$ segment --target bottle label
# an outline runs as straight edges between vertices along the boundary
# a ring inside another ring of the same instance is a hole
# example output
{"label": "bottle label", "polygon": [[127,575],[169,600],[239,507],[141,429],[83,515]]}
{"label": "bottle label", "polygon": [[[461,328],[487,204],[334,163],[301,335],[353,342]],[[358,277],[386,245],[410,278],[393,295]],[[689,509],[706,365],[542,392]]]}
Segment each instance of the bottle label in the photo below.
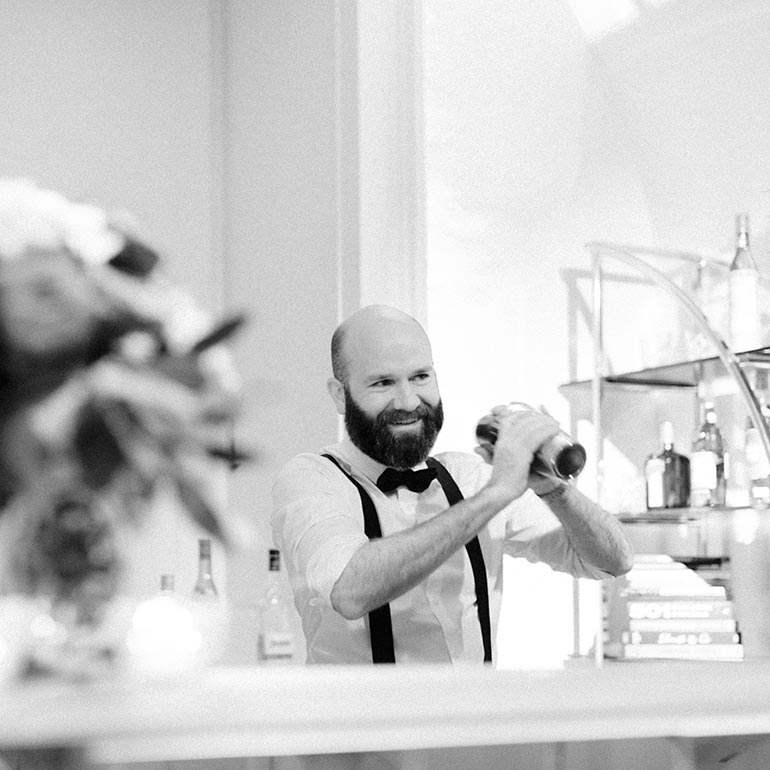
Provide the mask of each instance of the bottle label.
{"label": "bottle label", "polygon": [[661,508],[665,507],[663,478],[665,469],[665,464],[663,460],[656,458],[652,458],[647,463],[645,468],[647,492],[647,504],[648,508]]}
{"label": "bottle label", "polygon": [[277,660],[275,659],[287,660],[291,659],[294,655],[295,650],[293,634],[286,632],[269,632],[271,633],[260,634],[258,640],[258,646],[259,656],[261,660]]}
{"label": "bottle label", "polygon": [[716,488],[717,484],[717,458],[714,452],[706,450],[700,450],[692,453],[690,458],[691,466],[691,487],[693,491],[698,490],[711,490]]}
{"label": "bottle label", "polygon": [[737,351],[752,349],[761,346],[760,321],[758,299],[758,276],[756,271],[751,269],[739,269],[730,271],[729,281],[730,301],[730,342],[733,349]]}

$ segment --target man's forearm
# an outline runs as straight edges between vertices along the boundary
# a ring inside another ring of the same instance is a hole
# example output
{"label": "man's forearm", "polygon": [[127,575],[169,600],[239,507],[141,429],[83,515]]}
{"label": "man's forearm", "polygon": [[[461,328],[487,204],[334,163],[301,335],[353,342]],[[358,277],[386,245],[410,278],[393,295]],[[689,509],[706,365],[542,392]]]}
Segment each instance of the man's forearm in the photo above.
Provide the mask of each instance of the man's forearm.
{"label": "man's forearm", "polygon": [[616,517],[608,513],[600,506],[573,487],[565,484],[541,496],[562,525],[570,544],[581,559],[605,572],[616,576],[626,573],[632,568],[633,552],[622,530],[622,526]]}
{"label": "man's forearm", "polygon": [[335,584],[331,596],[332,604],[336,611],[348,619],[358,618],[401,595],[422,581],[455,552],[473,538],[484,525],[508,504],[508,499],[500,496],[489,486],[476,495],[456,504],[443,513],[408,530],[371,541],[357,550]]}

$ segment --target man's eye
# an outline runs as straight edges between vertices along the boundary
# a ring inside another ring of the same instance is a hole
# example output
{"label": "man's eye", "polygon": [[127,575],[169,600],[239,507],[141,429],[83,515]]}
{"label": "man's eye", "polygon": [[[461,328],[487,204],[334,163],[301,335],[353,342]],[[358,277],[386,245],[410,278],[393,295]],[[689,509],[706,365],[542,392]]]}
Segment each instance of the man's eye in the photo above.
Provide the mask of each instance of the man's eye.
{"label": "man's eye", "polygon": [[415,375],[414,379],[418,380],[423,381],[430,379],[430,374],[426,373],[422,373]]}

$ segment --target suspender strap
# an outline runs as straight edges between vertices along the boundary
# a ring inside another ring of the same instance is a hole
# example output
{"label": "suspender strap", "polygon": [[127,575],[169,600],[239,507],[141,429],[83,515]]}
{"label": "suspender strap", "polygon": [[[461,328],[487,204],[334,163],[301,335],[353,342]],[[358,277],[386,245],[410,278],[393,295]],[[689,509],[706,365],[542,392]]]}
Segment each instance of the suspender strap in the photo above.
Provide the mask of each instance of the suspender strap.
{"label": "suspender strap", "polygon": [[[471,564],[474,580],[478,616],[481,629],[484,653],[484,663],[492,663],[491,635],[488,589],[485,565],[478,536],[474,536],[465,546]],[[425,463],[436,470],[438,479],[450,504],[453,505],[464,499],[462,494],[453,478],[443,464],[433,458],[428,458]]]}
{"label": "suspender strap", "polygon": [[[395,663],[395,657],[391,616],[389,604],[387,603],[368,613],[370,638],[373,663]],[[372,499],[359,482],[343,469],[336,458],[328,454],[321,455],[332,461],[355,486],[358,490],[361,501],[364,521],[364,530],[366,535],[370,540],[382,537],[380,522]]]}
{"label": "suspender strap", "polygon": [[[485,663],[491,663],[492,659],[488,588],[484,561],[478,537],[474,536],[466,545],[466,551],[470,560],[473,574],[477,609],[482,637]],[[395,662],[395,658],[391,616],[388,603],[369,613],[369,623],[373,663]],[[380,522],[373,501],[362,485],[343,469],[337,459],[328,454],[321,455],[332,461],[355,486],[361,499],[365,533],[370,540],[382,537]],[[436,470],[438,480],[450,505],[453,505],[464,499],[459,487],[443,464],[433,458],[428,458],[425,463]]]}

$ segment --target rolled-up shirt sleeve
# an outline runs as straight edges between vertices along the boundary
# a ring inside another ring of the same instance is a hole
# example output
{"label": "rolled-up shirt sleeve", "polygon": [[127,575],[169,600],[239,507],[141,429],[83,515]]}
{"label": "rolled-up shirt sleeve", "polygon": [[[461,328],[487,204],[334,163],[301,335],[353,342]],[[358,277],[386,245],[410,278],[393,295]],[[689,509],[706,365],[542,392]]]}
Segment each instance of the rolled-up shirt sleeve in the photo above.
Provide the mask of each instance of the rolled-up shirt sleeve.
{"label": "rolled-up shirt sleeve", "polygon": [[283,554],[288,576],[296,595],[301,601],[318,602],[330,607],[332,589],[353,555],[368,540],[364,532],[360,498],[355,486],[328,460],[317,455],[301,454],[289,461],[280,472],[273,486],[273,509],[271,520],[274,542]]}
{"label": "rolled-up shirt sleeve", "polygon": [[586,561],[576,550],[569,540],[565,531],[556,517],[544,502],[537,497],[531,490],[527,490],[524,495],[509,506],[507,510],[506,534],[504,550],[511,556],[524,558],[533,563],[544,562],[557,571],[568,573],[575,577],[601,579],[613,576]]}

